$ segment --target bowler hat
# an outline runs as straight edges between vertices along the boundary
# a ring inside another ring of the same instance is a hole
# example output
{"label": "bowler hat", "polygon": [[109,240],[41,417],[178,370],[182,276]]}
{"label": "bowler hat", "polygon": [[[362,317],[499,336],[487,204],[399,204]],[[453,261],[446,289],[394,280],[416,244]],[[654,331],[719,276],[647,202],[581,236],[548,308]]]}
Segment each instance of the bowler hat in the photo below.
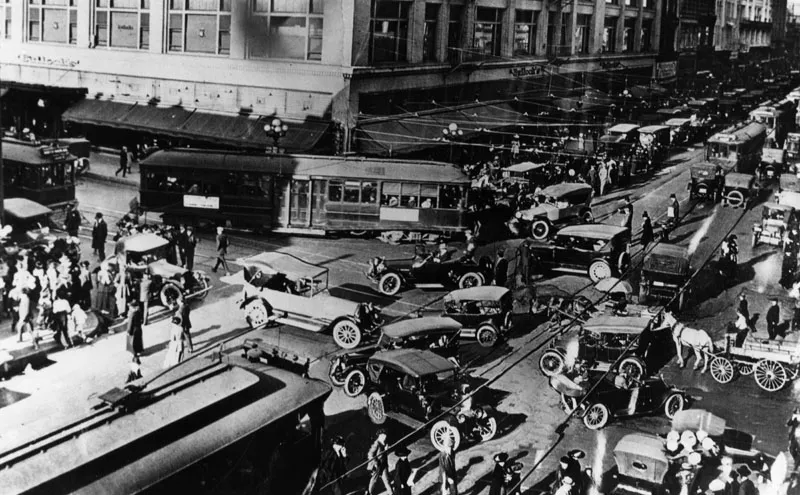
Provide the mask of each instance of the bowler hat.
{"label": "bowler hat", "polygon": [[342,436],[338,435],[332,437],[331,442],[334,445],[344,445],[344,440]]}
{"label": "bowler hat", "polygon": [[507,453],[503,452],[499,453],[494,455],[494,461],[497,462],[505,462],[507,461],[509,457]]}
{"label": "bowler hat", "polygon": [[744,465],[742,465],[736,470],[738,474],[744,477],[746,477],[750,476],[752,472],[748,466]]}
{"label": "bowler hat", "polygon": [[582,459],[586,457],[586,453],[583,451],[579,449],[574,449],[568,452],[568,456],[572,457],[574,459]]}
{"label": "bowler hat", "polygon": [[410,454],[410,450],[406,447],[405,446],[401,446],[394,449],[394,451],[395,455],[399,457],[406,457]]}

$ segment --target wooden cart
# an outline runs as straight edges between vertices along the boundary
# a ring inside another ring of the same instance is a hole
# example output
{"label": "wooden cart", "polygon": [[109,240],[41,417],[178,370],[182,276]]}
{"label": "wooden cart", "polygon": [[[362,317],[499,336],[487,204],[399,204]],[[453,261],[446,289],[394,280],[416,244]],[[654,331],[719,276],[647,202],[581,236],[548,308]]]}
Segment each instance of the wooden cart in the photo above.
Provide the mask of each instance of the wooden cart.
{"label": "wooden cart", "polygon": [[790,381],[796,378],[800,369],[800,342],[778,342],[746,340],[740,346],[736,346],[735,336],[726,336],[724,349],[720,352],[713,355],[710,364],[710,370],[713,378],[720,383],[729,383],[739,374],[747,376],[753,375],[758,386],[767,391],[772,392],[780,390]]}

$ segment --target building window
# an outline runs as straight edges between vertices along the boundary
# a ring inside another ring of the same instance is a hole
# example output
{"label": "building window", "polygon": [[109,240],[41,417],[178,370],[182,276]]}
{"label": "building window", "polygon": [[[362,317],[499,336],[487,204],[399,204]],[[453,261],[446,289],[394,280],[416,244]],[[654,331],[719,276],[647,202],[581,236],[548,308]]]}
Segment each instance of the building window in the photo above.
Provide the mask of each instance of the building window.
{"label": "building window", "polygon": [[451,4],[450,7],[448,25],[448,39],[447,43],[448,53],[448,58],[450,62],[459,61],[461,58],[462,38],[463,20],[463,7],[461,6]]}
{"label": "building window", "polygon": [[641,52],[648,52],[652,51],[651,37],[652,35],[652,20],[642,20],[641,46]]}
{"label": "building window", "polygon": [[619,0],[606,0],[606,4],[615,5],[619,5]]}
{"label": "building window", "polygon": [[571,46],[567,40],[567,27],[571,13],[562,13],[560,25],[558,23],[558,18],[555,12],[550,14],[548,21],[546,42],[547,44],[548,56],[552,56],[569,55]]}
{"label": "building window", "polygon": [[3,19],[3,38],[7,39],[11,39],[12,13],[11,6],[9,5],[11,0],[4,0],[2,9]]}
{"label": "building window", "polygon": [[603,35],[602,52],[615,52],[616,48],[617,20],[618,22],[618,17],[607,17],[605,20]]}
{"label": "building window", "polygon": [[638,5],[637,0],[625,0],[625,6],[628,7],[637,7]]}
{"label": "building window", "polygon": [[373,4],[371,24],[371,59],[373,63],[397,62],[403,62],[407,60],[407,48],[410,2],[374,0]]}
{"label": "building window", "polygon": [[170,0],[167,32],[168,36],[167,43],[168,50],[174,52],[200,53],[211,54],[229,54],[229,35],[231,4],[232,0]]}
{"label": "building window", "polygon": [[628,18],[624,21],[623,44],[623,52],[634,52],[635,30],[636,18]]}
{"label": "building window", "polygon": [[28,41],[54,43],[77,44],[77,6],[78,0],[28,0]]}
{"label": "building window", "polygon": [[150,0],[96,0],[95,23],[95,46],[119,48],[144,49],[149,48],[149,18]]}
{"label": "building window", "polygon": [[502,23],[503,9],[477,7],[474,31],[473,52],[479,56],[499,56],[501,47]]}
{"label": "building window", "polygon": [[535,55],[536,37],[536,30],[539,12],[528,10],[517,10],[515,20],[514,49],[513,53],[518,56]]}
{"label": "building window", "polygon": [[[249,57],[254,58],[265,58],[319,61],[322,57],[323,15],[323,0],[255,0],[253,11],[253,25],[248,43]],[[230,17],[220,27],[220,45],[229,51],[230,47]]]}
{"label": "building window", "polygon": [[437,40],[438,28],[439,4],[425,4],[425,19],[423,41],[423,61],[437,61]]}
{"label": "building window", "polygon": [[591,15],[585,14],[578,14],[576,19],[575,40],[575,49],[577,54],[589,54],[589,37],[591,21]]}

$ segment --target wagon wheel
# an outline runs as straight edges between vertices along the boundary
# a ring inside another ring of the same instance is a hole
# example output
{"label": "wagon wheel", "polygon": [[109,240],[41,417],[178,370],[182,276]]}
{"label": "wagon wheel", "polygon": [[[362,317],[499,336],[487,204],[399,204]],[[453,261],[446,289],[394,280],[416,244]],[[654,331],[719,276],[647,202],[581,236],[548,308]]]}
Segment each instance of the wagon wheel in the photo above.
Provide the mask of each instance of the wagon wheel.
{"label": "wagon wheel", "polygon": [[433,445],[438,451],[445,451],[444,440],[448,435],[451,438],[453,451],[457,450],[460,443],[461,436],[458,429],[450,425],[448,421],[444,420],[440,420],[435,423],[431,429],[430,434],[431,441]]}
{"label": "wagon wheel", "polygon": [[754,363],[749,362],[738,361],[736,364],[737,371],[742,375],[747,376],[753,374],[755,367]]}
{"label": "wagon wheel", "polygon": [[756,383],[763,389],[767,391],[772,392],[779,390],[787,384],[788,380],[788,375],[783,365],[778,362],[770,360],[761,360],[755,365],[754,376]]}
{"label": "wagon wheel", "polygon": [[713,378],[718,382],[722,384],[726,384],[733,380],[735,374],[735,370],[734,366],[729,359],[720,356],[716,356],[711,360],[710,367],[710,371]]}
{"label": "wagon wheel", "polygon": [[557,350],[549,349],[540,357],[539,364],[540,369],[545,376],[550,377],[563,372],[565,365],[564,358]]}

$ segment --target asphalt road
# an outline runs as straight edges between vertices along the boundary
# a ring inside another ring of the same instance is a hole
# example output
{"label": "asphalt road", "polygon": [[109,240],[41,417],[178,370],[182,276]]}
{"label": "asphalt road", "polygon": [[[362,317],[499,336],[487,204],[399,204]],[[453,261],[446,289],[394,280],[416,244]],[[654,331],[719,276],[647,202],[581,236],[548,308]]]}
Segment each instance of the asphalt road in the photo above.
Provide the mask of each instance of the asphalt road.
{"label": "asphalt road", "polygon": [[[588,431],[579,420],[572,420],[561,438],[554,431],[565,418],[557,396],[538,369],[538,358],[552,335],[536,322],[519,316],[509,340],[489,351],[468,343],[463,351],[476,385],[488,384],[482,393],[499,412],[500,431],[496,439],[480,445],[467,445],[457,454],[460,492],[475,495],[487,492],[486,475],[491,471],[493,454],[503,450],[524,464],[527,471],[542,461],[524,484],[534,492],[544,487],[560,456],[576,447],[588,452],[583,465],[593,466],[598,478],[613,465],[612,448],[624,434],[636,431],[662,433],[669,430],[668,420],[660,416],[614,422],[599,432]],[[629,192],[634,202],[634,231],[638,231],[643,209],[655,219],[664,214],[669,194],[677,194],[684,212],[691,212],[672,236],[672,241],[692,247],[692,265],[696,268],[717,254],[717,243],[732,229],[740,238],[740,284],[729,288],[710,280],[698,281],[711,288],[696,297],[683,322],[706,329],[716,338],[721,337],[725,324],[733,318],[734,299],[743,288],[751,293],[751,312],[764,314],[767,294],[786,294],[777,284],[780,258],[769,245],[750,250],[749,237],[753,222],[760,217],[760,204],[748,211],[702,205],[692,206],[687,197],[688,168],[702,153],[690,148],[646,184],[639,184]],[[88,398],[123,383],[129,369],[123,334],[98,340],[92,345],[54,355],[50,366],[5,382],[4,389],[21,400],[0,410],[0,420],[6,426],[0,434],[0,449],[86,410]],[[363,273],[371,256],[399,257],[412,254],[412,246],[389,246],[376,240],[273,236],[258,238],[244,234],[233,236],[232,258],[246,257],[265,250],[282,250],[329,268],[331,294],[359,301],[370,300],[381,306],[389,317],[400,317],[437,301],[444,293],[440,291],[409,290],[392,299],[378,295]],[[749,377],[722,386],[708,376],[678,367],[672,361],[661,371],[667,382],[689,389],[695,405],[724,417],[731,426],[756,434],[757,447],[774,454],[785,448],[786,433],[783,424],[799,400],[794,385],[772,395],[759,389]],[[210,349],[242,332],[245,325],[235,304],[239,288],[225,284],[212,274],[214,288],[206,300],[194,309],[195,343],[199,348]],[[375,431],[363,411],[364,398],[349,399],[337,388],[326,405],[328,433],[346,435],[353,466],[365,458],[371,434]],[[127,210],[128,201],[137,193],[113,184],[81,181],[78,190],[82,213],[89,219],[98,210],[113,218]],[[326,379],[330,354],[337,349],[329,337],[294,329],[283,329],[268,335],[315,358],[311,375]],[[411,462],[422,466],[417,494],[437,493],[435,457],[426,432],[413,437]],[[161,367],[167,334],[167,322],[157,321],[144,330],[147,354],[143,362],[145,376],[153,376]],[[595,216],[609,223],[618,223],[619,194],[595,200]],[[213,241],[206,235],[198,250],[197,267],[209,271],[213,263]],[[410,429],[390,423],[390,443],[410,433]],[[363,469],[353,474],[353,489],[366,487]],[[669,357],[674,350],[666,346],[663,351]],[[490,254],[495,246],[481,248]],[[236,340],[225,345],[235,348]]]}

